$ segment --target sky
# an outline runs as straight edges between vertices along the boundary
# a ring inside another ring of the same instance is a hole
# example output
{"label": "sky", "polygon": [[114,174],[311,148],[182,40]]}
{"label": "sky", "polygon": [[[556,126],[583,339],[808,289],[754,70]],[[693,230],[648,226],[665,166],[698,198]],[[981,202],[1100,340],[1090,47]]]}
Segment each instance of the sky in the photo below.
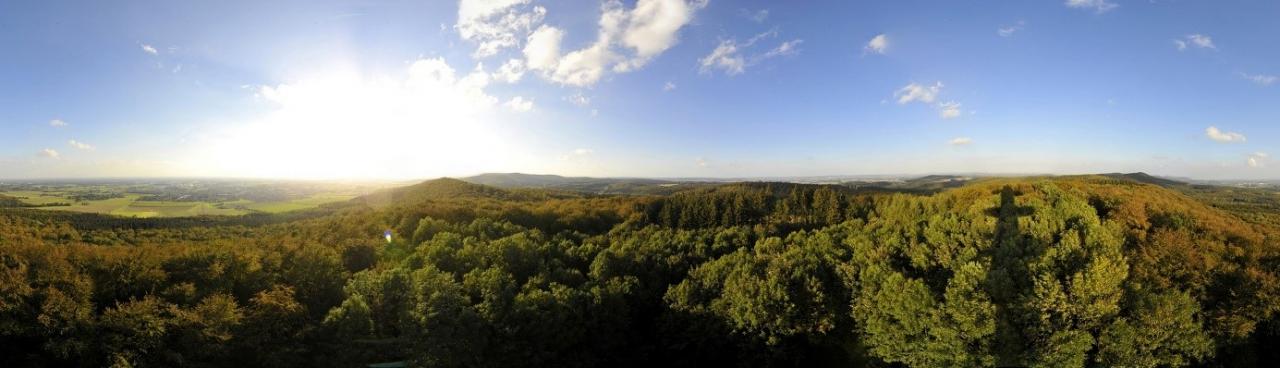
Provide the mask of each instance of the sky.
{"label": "sky", "polygon": [[1065,174],[1137,171],[1198,179],[1280,179],[1280,2],[1270,1],[1120,0],[972,1],[479,0],[365,1],[108,1],[15,0],[0,3],[0,178],[179,177],[247,177],[317,179],[405,179],[510,172],[609,177],[768,177],[842,175],[908,175],[938,173]]}

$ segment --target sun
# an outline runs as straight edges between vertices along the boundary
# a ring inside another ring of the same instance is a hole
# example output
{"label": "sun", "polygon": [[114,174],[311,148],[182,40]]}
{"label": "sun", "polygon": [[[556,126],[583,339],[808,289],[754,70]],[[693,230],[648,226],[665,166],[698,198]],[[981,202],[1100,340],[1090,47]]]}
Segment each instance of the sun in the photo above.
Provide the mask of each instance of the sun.
{"label": "sun", "polygon": [[497,100],[483,92],[489,76],[481,71],[460,76],[441,59],[423,59],[412,63],[404,72],[391,75],[364,75],[352,72],[332,72],[273,86],[262,86],[256,89],[257,100],[267,106],[267,111],[256,120],[228,127],[208,143],[202,160],[228,174],[236,176],[309,179],[354,178],[416,178],[475,173],[504,167],[510,146],[498,135],[493,111]]}

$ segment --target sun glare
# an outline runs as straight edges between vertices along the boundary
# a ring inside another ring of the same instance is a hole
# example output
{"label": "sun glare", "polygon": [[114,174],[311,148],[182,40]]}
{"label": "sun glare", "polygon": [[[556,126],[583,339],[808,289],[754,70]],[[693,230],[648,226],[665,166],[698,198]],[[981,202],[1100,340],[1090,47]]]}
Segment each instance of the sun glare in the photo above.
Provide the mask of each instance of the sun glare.
{"label": "sun glare", "polygon": [[258,87],[256,97],[271,108],[260,119],[219,132],[209,143],[200,164],[216,167],[224,172],[257,177],[322,179],[327,178],[403,178],[453,175],[502,167],[508,145],[492,130],[494,117],[489,108],[498,102],[481,90],[488,82],[487,74],[476,72],[460,76],[441,59],[423,59],[413,63],[400,75],[366,75],[345,71],[327,73],[289,83]]}

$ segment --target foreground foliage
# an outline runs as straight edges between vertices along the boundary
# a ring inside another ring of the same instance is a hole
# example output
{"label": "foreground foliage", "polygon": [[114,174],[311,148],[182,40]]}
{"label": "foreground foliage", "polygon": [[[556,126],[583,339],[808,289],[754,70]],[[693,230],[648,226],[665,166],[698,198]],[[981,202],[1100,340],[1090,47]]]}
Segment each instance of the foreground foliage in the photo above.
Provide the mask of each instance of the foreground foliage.
{"label": "foreground foliage", "polygon": [[[1280,291],[1280,234],[1270,214],[1243,216],[1236,209],[1220,210],[1173,190],[1109,177],[986,180],[933,195],[856,194],[837,187],[756,183],[700,188],[660,197],[615,197],[492,188],[449,180],[434,181],[288,217],[132,221],[83,215],[62,216],[18,210],[0,213],[0,366],[350,366],[402,360],[416,366],[833,366],[1261,366],[1274,361]],[[385,228],[397,236],[390,244],[380,239]]]}

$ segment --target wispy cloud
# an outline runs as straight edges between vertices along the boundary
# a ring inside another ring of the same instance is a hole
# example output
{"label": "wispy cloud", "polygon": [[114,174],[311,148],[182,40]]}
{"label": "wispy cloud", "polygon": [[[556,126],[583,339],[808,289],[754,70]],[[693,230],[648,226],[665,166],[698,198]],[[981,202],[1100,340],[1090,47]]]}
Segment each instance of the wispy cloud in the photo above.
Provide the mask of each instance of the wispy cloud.
{"label": "wispy cloud", "polygon": [[1010,37],[1017,32],[1022,30],[1025,26],[1025,21],[1020,20],[1016,24],[1008,26],[1002,26],[997,29],[997,34],[1002,37]]}
{"label": "wispy cloud", "polygon": [[158,55],[158,50],[152,46],[148,44],[141,44],[140,47],[143,52],[153,55]]}
{"label": "wispy cloud", "polygon": [[804,42],[800,39],[793,40],[784,42],[778,46],[762,55],[763,58],[769,58],[779,56],[789,56],[797,54],[799,52],[798,45]]}
{"label": "wispy cloud", "polygon": [[589,97],[585,96],[580,92],[576,92],[575,94],[565,97],[565,101],[566,100],[575,105],[581,107],[585,107],[590,105],[591,100]]}
{"label": "wispy cloud", "polygon": [[68,140],[68,144],[73,147],[80,150],[90,151],[95,149],[95,147],[91,145],[81,142],[74,140]]}
{"label": "wispy cloud", "polygon": [[55,150],[50,148],[46,148],[36,153],[38,156],[46,158],[55,159],[60,159],[60,154]]}
{"label": "wispy cloud", "polygon": [[1245,135],[1235,132],[1223,131],[1215,126],[1211,126],[1205,129],[1207,138],[1222,143],[1244,143],[1247,139]]}
{"label": "wispy cloud", "polygon": [[663,85],[662,90],[665,92],[671,91],[676,89],[678,87],[677,86],[673,81],[668,81]]}
{"label": "wispy cloud", "polygon": [[1278,81],[1280,81],[1280,77],[1273,75],[1240,73],[1241,76],[1246,79],[1251,81],[1256,84],[1264,86],[1268,86],[1273,84]]}
{"label": "wispy cloud", "polygon": [[950,119],[960,117],[962,112],[960,108],[961,104],[957,102],[947,102],[945,103],[941,103],[938,105],[940,117],[944,119]]}
{"label": "wispy cloud", "polygon": [[1193,47],[1203,49],[1216,49],[1212,39],[1210,36],[1199,34],[1192,34],[1185,36],[1181,39],[1174,39],[1173,42],[1178,51],[1183,51],[1190,47]]}
{"label": "wispy cloud", "polygon": [[707,73],[715,69],[719,69],[728,75],[735,75],[743,73],[745,70],[746,63],[744,58],[738,54],[738,48],[736,44],[733,40],[722,40],[718,46],[709,54],[699,60],[700,72]]}
{"label": "wispy cloud", "polygon": [[965,146],[969,145],[973,143],[972,139],[968,137],[958,137],[950,140],[947,144],[954,146]]}
{"label": "wispy cloud", "polygon": [[1262,152],[1256,152],[1249,155],[1247,159],[1247,163],[1249,167],[1256,168],[1264,167],[1269,158],[1269,154]]}
{"label": "wispy cloud", "polygon": [[60,119],[51,119],[48,124],[52,127],[59,128],[68,126],[69,124],[64,121]]}
{"label": "wispy cloud", "polygon": [[768,9],[761,9],[756,11],[752,11],[745,9],[740,9],[739,14],[743,17],[757,23],[763,23],[768,17],[770,13]]}
{"label": "wispy cloud", "polygon": [[885,54],[889,46],[889,40],[885,34],[880,34],[875,36],[867,42],[863,49],[865,53]]}
{"label": "wispy cloud", "polygon": [[527,112],[533,110],[533,101],[524,99],[522,96],[516,96],[505,103],[504,106],[516,112]]}
{"label": "wispy cloud", "polygon": [[560,161],[576,161],[581,160],[589,156],[594,154],[594,150],[587,148],[577,148],[569,153],[560,156]]}
{"label": "wispy cloud", "polygon": [[1105,13],[1119,6],[1106,0],[1067,0],[1065,3],[1066,6],[1071,8],[1086,9],[1092,9],[1099,13]]}

